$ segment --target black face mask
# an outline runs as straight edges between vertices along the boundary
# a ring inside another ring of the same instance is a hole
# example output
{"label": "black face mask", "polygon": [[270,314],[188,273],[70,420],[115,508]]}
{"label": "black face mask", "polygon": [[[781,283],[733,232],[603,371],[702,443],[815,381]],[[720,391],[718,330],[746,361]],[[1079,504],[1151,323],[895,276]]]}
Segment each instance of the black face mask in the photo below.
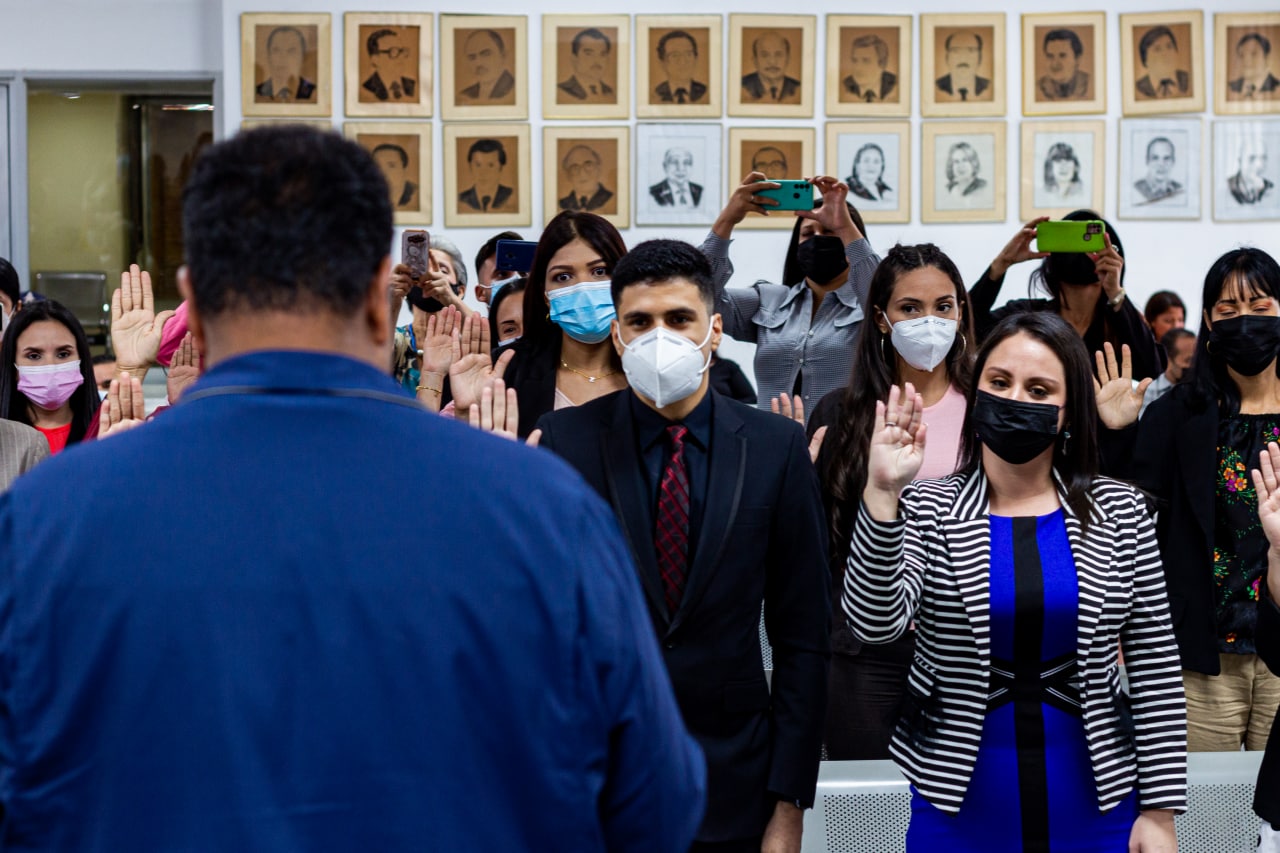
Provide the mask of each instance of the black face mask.
{"label": "black face mask", "polygon": [[1255,376],[1267,368],[1280,352],[1280,316],[1245,315],[1213,322],[1208,341],[1211,354],[1223,358],[1231,369],[1244,376]]}
{"label": "black face mask", "polygon": [[797,263],[802,273],[810,280],[818,284],[827,284],[842,274],[848,267],[844,243],[839,237],[827,235],[814,235],[798,245],[796,256]]}
{"label": "black face mask", "polygon": [[[435,313],[446,307],[433,297],[427,297],[422,288],[415,286],[410,288],[406,296],[407,301],[414,307],[427,313]],[[457,296],[461,297],[464,290],[464,286],[458,285],[452,288]]]}
{"label": "black face mask", "polygon": [[1045,269],[1046,280],[1057,281],[1067,285],[1090,285],[1099,281],[1094,261],[1086,254],[1066,253],[1052,253],[1046,262]]}
{"label": "black face mask", "polygon": [[979,390],[976,397],[972,418],[977,433],[983,444],[1003,460],[1012,464],[1023,464],[1035,458],[1052,445],[1057,438],[1059,406],[1010,400]]}

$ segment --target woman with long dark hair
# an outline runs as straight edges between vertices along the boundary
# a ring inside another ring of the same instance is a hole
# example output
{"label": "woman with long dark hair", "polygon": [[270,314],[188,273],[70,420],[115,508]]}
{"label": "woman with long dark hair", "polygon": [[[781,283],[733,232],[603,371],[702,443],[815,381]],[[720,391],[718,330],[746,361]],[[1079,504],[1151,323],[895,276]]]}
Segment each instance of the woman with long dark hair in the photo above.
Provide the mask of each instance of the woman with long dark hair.
{"label": "woman with long dark hair", "polygon": [[[1138,489],[1097,475],[1096,407],[1091,359],[1079,337],[1062,319],[1046,312],[1023,312],[999,322],[976,356],[958,474],[941,480],[916,480],[928,439],[921,398],[910,385],[878,404],[868,449],[866,484],[854,529],[842,605],[853,631],[865,642],[890,642],[916,623],[916,650],[890,751],[914,788],[906,850],[1005,851],[1065,849],[1095,853],[1173,853],[1176,847],[1173,813],[1186,808],[1184,700],[1153,518]],[[1123,650],[1129,695],[1122,687],[1116,651]]]}
{"label": "woman with long dark hair", "polygon": [[46,437],[54,454],[82,439],[99,402],[88,340],[80,323],[67,308],[54,300],[39,300],[28,305],[15,314],[0,344],[0,417],[33,426]]}
{"label": "woman with long dark hair", "polygon": [[[890,248],[872,278],[869,291],[869,319],[857,341],[849,385],[824,397],[810,418],[809,430],[829,427],[817,461],[829,523],[833,600],[840,599],[851,534],[866,479],[867,454],[876,404],[887,400],[890,389],[910,383],[921,393],[931,439],[919,477],[943,477],[955,471],[971,375],[974,340],[964,283],[954,263],[933,243]],[[831,760],[887,759],[889,742],[913,653],[914,631],[886,645],[862,644],[842,620],[835,620],[832,638],[833,653],[824,739]]]}

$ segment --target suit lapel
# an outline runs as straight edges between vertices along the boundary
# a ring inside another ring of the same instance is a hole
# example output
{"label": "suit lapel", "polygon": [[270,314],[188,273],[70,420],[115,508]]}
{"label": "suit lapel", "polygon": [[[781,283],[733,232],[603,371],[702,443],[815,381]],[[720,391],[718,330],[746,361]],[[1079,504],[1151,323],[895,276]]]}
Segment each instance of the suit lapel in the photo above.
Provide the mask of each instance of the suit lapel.
{"label": "suit lapel", "polygon": [[707,494],[700,531],[684,595],[670,627],[674,631],[696,607],[720,564],[738,512],[746,473],[746,437],[742,432],[743,422],[728,406],[722,405],[713,397],[713,424],[709,458]]}
{"label": "suit lapel", "polygon": [[1177,454],[1186,470],[1182,482],[1186,498],[1207,545],[1212,546],[1213,538],[1209,525],[1214,513],[1215,475],[1218,460],[1216,451],[1210,455],[1204,452],[1205,447],[1217,447],[1216,431],[1219,412],[1216,404],[1210,404],[1202,411],[1187,419],[1176,435]]}
{"label": "suit lapel", "polygon": [[989,512],[986,476],[979,470],[965,480],[956,499],[953,517],[944,519],[942,533],[948,545],[948,556],[942,562],[950,567],[981,659],[988,662],[990,655],[990,559]]}
{"label": "suit lapel", "polygon": [[1113,525],[1101,512],[1095,503],[1090,502],[1090,522],[1088,534],[1083,533],[1081,520],[1073,513],[1067,502],[1065,484],[1059,479],[1055,469],[1054,475],[1059,491],[1067,534],[1077,578],[1077,654],[1081,662],[1088,660],[1088,654],[1098,630],[1108,592],[1115,585],[1110,582],[1109,573],[1118,533]]}
{"label": "suit lapel", "polygon": [[651,611],[659,615],[665,625],[670,622],[657,564],[654,543],[652,509],[639,459],[636,452],[636,441],[632,419],[628,409],[630,391],[618,394],[618,400],[600,436],[600,449],[610,502],[614,509],[637,565],[642,586],[649,601]]}

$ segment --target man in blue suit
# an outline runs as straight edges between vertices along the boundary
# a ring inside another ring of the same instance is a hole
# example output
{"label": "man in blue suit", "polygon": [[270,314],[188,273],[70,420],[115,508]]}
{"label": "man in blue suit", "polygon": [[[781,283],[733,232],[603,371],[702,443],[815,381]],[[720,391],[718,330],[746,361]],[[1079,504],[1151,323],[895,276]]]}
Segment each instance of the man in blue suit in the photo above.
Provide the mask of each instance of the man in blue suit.
{"label": "man in blue suit", "polygon": [[[387,374],[392,334],[387,309],[393,212],[377,165],[353,142],[301,127],[267,127],[214,146],[199,159],[183,196],[188,272],[179,282],[208,371],[167,415],[119,436],[79,446],[34,470],[0,500],[0,849],[11,851],[685,850],[704,810],[702,757],[681,724],[626,548],[607,507],[558,461],[432,415],[404,396]],[[494,502],[511,478],[527,485],[519,500]],[[448,494],[449,514],[433,509]]]}

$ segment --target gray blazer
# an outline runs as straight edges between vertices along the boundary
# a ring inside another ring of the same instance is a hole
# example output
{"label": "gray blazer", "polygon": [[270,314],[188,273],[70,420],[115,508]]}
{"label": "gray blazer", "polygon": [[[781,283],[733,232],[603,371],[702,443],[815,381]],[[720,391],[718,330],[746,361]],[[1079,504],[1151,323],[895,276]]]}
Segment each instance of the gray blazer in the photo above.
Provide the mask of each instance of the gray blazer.
{"label": "gray blazer", "polygon": [[43,435],[30,426],[6,419],[0,419],[0,492],[6,491],[17,477],[29,470],[50,455],[47,441]]}

